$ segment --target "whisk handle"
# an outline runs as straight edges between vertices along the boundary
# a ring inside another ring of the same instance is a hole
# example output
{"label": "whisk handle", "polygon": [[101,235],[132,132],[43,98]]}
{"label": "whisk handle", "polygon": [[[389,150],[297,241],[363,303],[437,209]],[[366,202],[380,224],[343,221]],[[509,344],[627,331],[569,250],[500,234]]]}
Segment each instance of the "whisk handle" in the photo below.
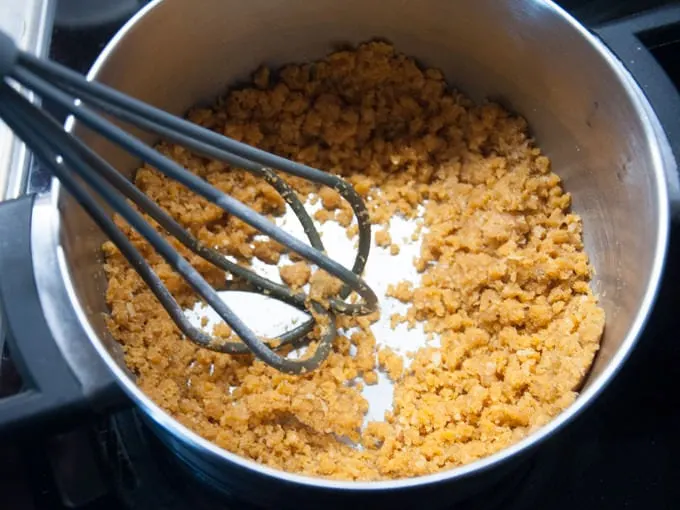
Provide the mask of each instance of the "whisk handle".
{"label": "whisk handle", "polygon": [[48,421],[53,424],[75,416],[81,416],[90,406],[91,396],[87,396],[78,376],[78,368],[70,365],[54,340],[42,311],[34,275],[30,242],[31,219],[33,211],[33,196],[25,196],[18,199],[0,203],[0,294],[0,302],[3,312],[4,329],[11,359],[14,363],[21,377],[24,389],[20,393],[0,399],[0,434],[31,429],[43,425]]}
{"label": "whisk handle", "polygon": [[0,78],[1,78],[10,72],[13,68],[19,56],[19,50],[14,41],[6,32],[0,30]]}

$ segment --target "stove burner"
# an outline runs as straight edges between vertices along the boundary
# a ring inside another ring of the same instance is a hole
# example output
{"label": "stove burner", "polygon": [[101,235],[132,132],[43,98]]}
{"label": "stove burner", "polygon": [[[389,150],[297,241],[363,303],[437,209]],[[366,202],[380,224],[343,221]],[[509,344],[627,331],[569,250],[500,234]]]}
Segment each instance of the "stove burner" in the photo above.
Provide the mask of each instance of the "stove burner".
{"label": "stove burner", "polygon": [[144,425],[135,411],[127,411],[112,416],[106,428],[102,431],[101,442],[107,465],[111,468],[112,480],[115,491],[128,509],[150,509],[177,510],[189,508],[196,510],[230,509],[259,510],[240,501],[225,499],[215,490],[192,477],[187,477],[185,471],[178,465],[179,461],[166,449]]}
{"label": "stove burner", "polygon": [[[190,508],[197,510],[233,509],[246,510],[265,510],[236,499],[219,487],[206,483],[203,474],[192,471],[172,454],[146,427],[135,411],[126,411],[112,416],[107,426],[101,433],[100,440],[106,463],[110,467],[114,489],[129,509],[149,509],[176,510]],[[497,486],[486,489],[484,493],[468,501],[456,504],[455,510],[470,510],[482,508],[487,510],[524,508],[535,488],[542,485],[542,480],[547,479],[553,471],[544,459],[539,462],[530,459],[522,464]],[[438,508],[437,502],[430,502],[428,506]]]}

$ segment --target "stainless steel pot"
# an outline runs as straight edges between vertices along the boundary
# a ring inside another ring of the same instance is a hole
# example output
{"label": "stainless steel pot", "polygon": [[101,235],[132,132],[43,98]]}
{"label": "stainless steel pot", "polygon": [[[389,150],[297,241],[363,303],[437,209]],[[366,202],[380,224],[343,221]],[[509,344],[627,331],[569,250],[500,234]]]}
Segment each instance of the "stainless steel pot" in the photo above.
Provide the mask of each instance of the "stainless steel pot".
{"label": "stainless steel pot", "polygon": [[[503,475],[509,460],[520,456],[568,423],[603,391],[632,350],[650,312],[663,269],[670,221],[669,196],[677,196],[678,184],[675,161],[659,121],[636,83],[606,45],[549,1],[447,0],[389,1],[369,0],[250,0],[246,3],[226,0],[160,0],[151,3],[120,30],[95,63],[89,76],[177,114],[197,102],[210,100],[264,62],[271,65],[317,58],[341,44],[361,42],[378,36],[392,41],[398,49],[442,69],[451,83],[476,98],[498,98],[528,118],[540,146],[546,151],[573,197],[573,209],[583,217],[586,247],[597,273],[594,285],[608,318],[602,348],[580,396],[572,406],[545,427],[514,446],[475,463],[432,475],[404,480],[365,483],[329,481],[280,472],[226,452],[178,424],[137,389],[133,376],[126,370],[118,346],[103,326],[105,278],[101,268],[102,235],[75,202],[54,183],[49,194],[3,205],[1,213],[13,219],[11,227],[0,222],[0,251],[4,265],[0,286],[14,342],[27,371],[33,374],[39,391],[0,408],[4,424],[18,424],[68,404],[78,411],[84,393],[92,404],[101,400],[113,381],[137,405],[156,434],[196,474],[253,502],[299,508],[342,503],[363,506],[389,500],[404,508],[425,497],[431,502],[438,493],[450,504]],[[120,169],[131,174],[139,163],[75,125],[71,128]]]}

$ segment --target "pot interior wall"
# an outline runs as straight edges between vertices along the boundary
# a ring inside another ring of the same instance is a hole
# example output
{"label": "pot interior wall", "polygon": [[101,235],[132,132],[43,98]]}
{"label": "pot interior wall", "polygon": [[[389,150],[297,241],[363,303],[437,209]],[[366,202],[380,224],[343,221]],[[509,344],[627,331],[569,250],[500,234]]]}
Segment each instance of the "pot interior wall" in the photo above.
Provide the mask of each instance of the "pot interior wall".
{"label": "pot interior wall", "polygon": [[[450,83],[476,99],[497,98],[528,119],[541,148],[552,158],[554,170],[563,178],[566,189],[573,194],[573,209],[583,217],[586,246],[597,273],[594,285],[609,318],[603,344],[589,382],[606,368],[634,321],[648,284],[658,234],[657,182],[652,166],[651,150],[631,98],[602,55],[598,54],[578,30],[558,16],[550,5],[540,2],[409,0],[390,2],[375,0],[296,0],[202,1],[200,7],[190,0],[166,0],[152,9],[117,44],[97,73],[96,79],[174,113],[182,113],[196,102],[208,101],[220,94],[227,86],[249,78],[249,73],[262,63],[273,65],[318,58],[343,45],[354,44],[378,37],[391,41],[398,49],[444,71]],[[100,247],[103,236],[68,195],[59,196],[63,218],[60,235],[78,303],[105,344],[115,349],[101,319],[106,309]],[[77,132],[120,170],[130,175],[139,162],[76,127]]]}

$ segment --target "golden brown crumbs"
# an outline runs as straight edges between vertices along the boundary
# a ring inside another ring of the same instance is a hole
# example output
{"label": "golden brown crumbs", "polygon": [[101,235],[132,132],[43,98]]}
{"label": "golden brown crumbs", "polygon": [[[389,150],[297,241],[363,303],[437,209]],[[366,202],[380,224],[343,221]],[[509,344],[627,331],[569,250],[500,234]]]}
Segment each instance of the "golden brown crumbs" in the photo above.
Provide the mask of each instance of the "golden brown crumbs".
{"label": "golden brown crumbs", "polygon": [[404,361],[401,356],[388,347],[383,347],[378,352],[378,363],[380,367],[385,370],[392,381],[396,381],[401,377],[404,367]]}
{"label": "golden brown crumbs", "polygon": [[393,255],[398,255],[400,252],[400,248],[398,244],[394,244],[394,243],[390,245],[390,254]]}
{"label": "golden brown crumbs", "polygon": [[377,246],[386,247],[390,245],[392,241],[390,234],[388,230],[380,230],[375,233],[375,241]]}
{"label": "golden brown crumbs", "polygon": [[374,370],[376,366],[376,342],[374,337],[370,331],[360,331],[352,334],[350,338],[351,342],[356,348],[356,353],[353,359],[358,371],[362,371],[365,372]]}
{"label": "golden brown crumbs", "polygon": [[323,207],[328,210],[334,210],[341,206],[343,200],[338,192],[330,188],[326,187],[322,187],[318,192],[318,194],[322,202]]}
{"label": "golden brown crumbs", "polygon": [[411,241],[416,241],[420,238],[422,230],[422,224],[419,224],[411,235]]}
{"label": "golden brown crumbs", "polygon": [[[361,429],[368,405],[355,378],[362,376],[367,385],[376,376],[376,340],[369,328],[372,319],[338,318],[344,327],[361,327],[349,336],[340,331],[329,358],[320,369],[298,377],[285,375],[248,356],[232,356],[203,349],[186,340],[147,287],[111,242],[103,245],[108,279],[109,329],[120,345],[141,389],[181,423],[225,449],[282,470],[335,479],[380,480],[428,474],[471,462],[506,447],[552,419],[574,400],[576,391],[598,348],[605,317],[588,285],[592,271],[583,249],[580,217],[569,212],[570,197],[529,135],[525,121],[494,104],[477,104],[449,89],[438,69],[424,69],[386,43],[367,43],[354,50],[337,52],[314,64],[289,65],[276,74],[263,67],[253,75],[253,87],[231,91],[213,107],[193,110],[189,120],[244,142],[344,177],[366,199],[371,221],[387,228],[391,217],[423,218],[413,237],[423,242],[416,264],[423,280],[408,290],[395,280],[393,295],[408,303],[408,311],[391,322],[421,323],[427,334],[440,336],[442,346],[417,349],[409,367],[395,383],[394,406],[382,422],[371,422]],[[259,255],[254,230],[148,166],[137,171],[135,184],[199,239],[244,263]],[[160,144],[159,150],[208,182],[265,215],[281,216],[286,204],[265,181],[174,145]],[[115,219],[183,307],[192,307],[197,299],[187,284],[120,218]],[[222,272],[177,244],[177,249],[214,285],[225,280]],[[320,219],[345,223],[343,205],[329,212],[335,197],[328,196]],[[301,197],[322,193],[312,183],[285,177]],[[363,444],[363,450],[349,446],[341,436]]]}
{"label": "golden brown crumbs", "polygon": [[216,324],[215,325],[212,330],[212,335],[218,337],[225,339],[231,338],[232,333],[232,329],[225,323],[221,322]]}
{"label": "golden brown crumbs", "polygon": [[288,253],[288,255],[289,259],[293,262],[298,262],[306,260],[301,256],[295,252],[292,251]]}
{"label": "golden brown crumbs", "polygon": [[280,267],[279,271],[282,281],[293,289],[301,288],[309,282],[311,275],[311,270],[309,266],[306,262],[297,262],[292,264]]}
{"label": "golden brown crumbs", "polygon": [[279,262],[282,248],[279,244],[273,241],[255,241],[253,244],[253,255],[262,261],[268,264],[276,264]]}
{"label": "golden brown crumbs", "polygon": [[397,313],[395,313],[390,316],[390,326],[393,330],[400,324],[407,321],[406,317],[401,314]]}
{"label": "golden brown crumbs", "polygon": [[413,284],[409,281],[405,280],[401,281],[395,285],[393,284],[388,285],[386,295],[397,299],[403,303],[410,302],[413,298]]}
{"label": "golden brown crumbs", "polygon": [[353,213],[351,209],[343,209],[339,210],[336,210],[334,218],[337,223],[344,227],[349,227],[352,221],[353,217]]}
{"label": "golden brown crumbs", "polygon": [[377,384],[378,380],[378,376],[376,370],[371,370],[373,371],[368,371],[363,373],[363,379],[366,385],[373,385]]}
{"label": "golden brown crumbs", "polygon": [[337,296],[342,286],[342,282],[326,272],[322,270],[318,270],[310,277],[310,290],[309,295],[312,300],[317,301],[323,301],[331,297]]}
{"label": "golden brown crumbs", "polygon": [[356,174],[352,176],[346,176],[354,188],[357,193],[364,198],[368,197],[373,188],[373,181],[369,178],[360,174]]}
{"label": "golden brown crumbs", "polygon": [[366,331],[369,331],[370,326],[378,320],[381,312],[377,311],[373,313],[368,315],[354,317],[352,318],[353,324],[357,326]]}
{"label": "golden brown crumbs", "polygon": [[323,224],[324,223],[335,218],[335,216],[333,212],[326,209],[320,209],[314,213],[313,218],[319,222]]}

